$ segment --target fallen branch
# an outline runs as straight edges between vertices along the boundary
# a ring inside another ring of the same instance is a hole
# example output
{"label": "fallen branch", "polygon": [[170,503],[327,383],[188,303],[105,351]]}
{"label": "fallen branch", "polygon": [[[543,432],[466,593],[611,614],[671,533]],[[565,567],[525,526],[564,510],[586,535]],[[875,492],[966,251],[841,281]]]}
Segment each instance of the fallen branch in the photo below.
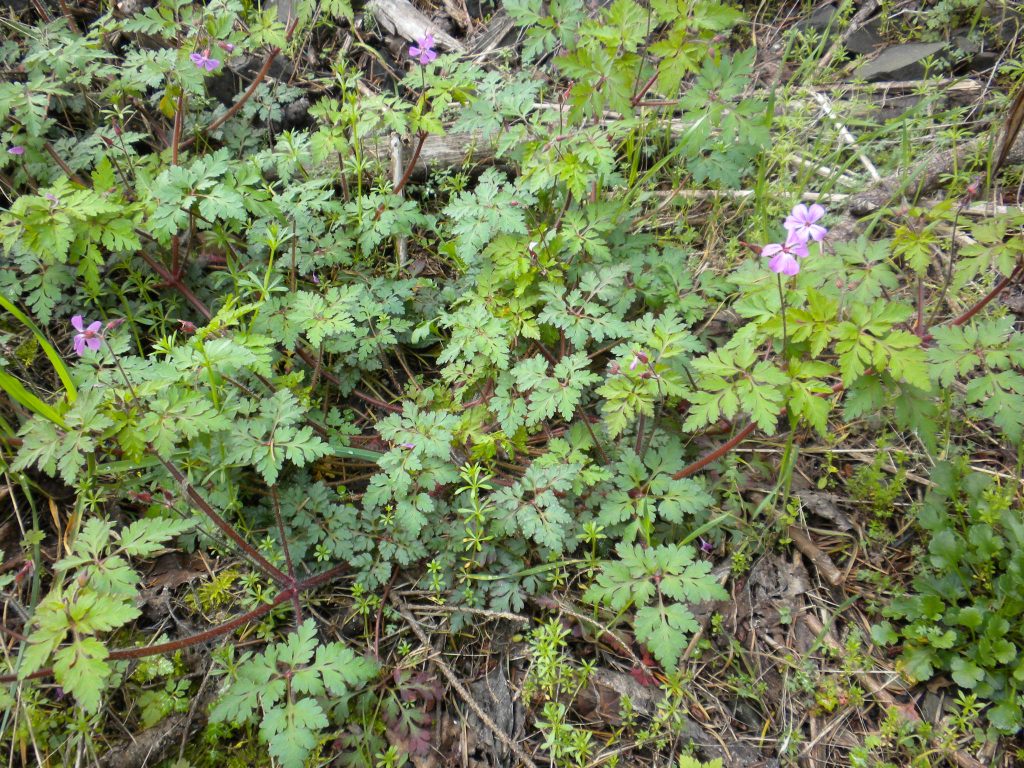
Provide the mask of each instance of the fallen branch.
{"label": "fallen branch", "polygon": [[823,551],[796,525],[790,525],[787,530],[787,535],[792,539],[795,546],[814,566],[821,575],[833,586],[838,586],[843,583],[844,579],[842,572],[837,568],[828,554]]}
{"label": "fallen branch", "polygon": [[435,44],[444,49],[464,54],[465,48],[462,43],[445,33],[407,0],[371,0],[367,7],[379,24],[388,31],[412,42],[422,39],[429,34],[433,36]]}
{"label": "fallen branch", "polygon": [[[911,188],[915,188],[915,199],[938,187],[944,176],[952,172],[954,168],[962,164],[962,158],[990,151],[993,146],[998,146],[1000,141],[994,141],[990,135],[983,135],[973,139],[962,146],[937,151],[928,155],[909,169],[902,169],[873,183],[846,201],[851,212],[861,216],[868,215],[888,205],[899,197],[904,196]],[[1024,133],[1020,133],[1007,152],[1007,162],[1014,163],[1024,162]]]}

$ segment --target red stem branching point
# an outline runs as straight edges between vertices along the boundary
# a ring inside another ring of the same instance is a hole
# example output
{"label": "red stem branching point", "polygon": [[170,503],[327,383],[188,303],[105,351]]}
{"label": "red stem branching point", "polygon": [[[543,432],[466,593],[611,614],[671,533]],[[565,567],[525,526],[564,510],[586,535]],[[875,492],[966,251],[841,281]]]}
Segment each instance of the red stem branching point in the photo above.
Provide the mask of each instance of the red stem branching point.
{"label": "red stem branching point", "polygon": [[427,135],[426,131],[420,131],[417,136],[417,143],[406,169],[402,177],[393,191],[394,194],[400,194],[410,179],[423,148]]}
{"label": "red stem branching point", "polygon": [[633,107],[637,107],[657,81],[658,73],[655,72],[634,96],[631,100],[631,104]]}

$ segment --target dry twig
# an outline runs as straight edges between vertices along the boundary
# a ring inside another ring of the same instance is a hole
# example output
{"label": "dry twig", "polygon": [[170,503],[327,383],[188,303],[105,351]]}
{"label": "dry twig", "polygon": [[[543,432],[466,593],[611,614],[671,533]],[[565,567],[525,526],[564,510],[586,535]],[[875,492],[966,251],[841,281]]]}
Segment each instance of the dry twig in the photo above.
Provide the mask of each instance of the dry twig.
{"label": "dry twig", "polygon": [[[448,681],[469,708],[503,745],[509,749],[520,761],[526,768],[538,768],[534,762],[517,742],[513,741],[505,731],[498,726],[488,714],[484,711],[448,665],[439,656],[433,655],[431,661]],[[390,597],[392,604],[406,622],[421,644],[428,648],[432,648],[429,638],[401,601],[392,593]]]}

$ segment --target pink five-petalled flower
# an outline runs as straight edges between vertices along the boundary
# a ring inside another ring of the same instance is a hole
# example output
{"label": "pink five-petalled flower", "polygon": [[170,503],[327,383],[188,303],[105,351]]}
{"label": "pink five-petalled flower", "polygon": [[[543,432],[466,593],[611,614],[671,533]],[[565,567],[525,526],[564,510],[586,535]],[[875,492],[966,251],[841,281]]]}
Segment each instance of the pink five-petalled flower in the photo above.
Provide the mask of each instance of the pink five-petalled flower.
{"label": "pink five-petalled flower", "polygon": [[827,233],[827,228],[817,223],[825,214],[825,210],[821,205],[813,204],[809,207],[803,204],[795,205],[790,214],[784,221],[784,226],[790,234],[805,242],[811,241],[820,242]]}
{"label": "pink five-petalled flower", "polygon": [[772,243],[763,247],[761,255],[770,258],[769,267],[774,272],[791,276],[796,275],[800,269],[798,258],[805,258],[808,254],[807,242],[799,240],[791,233],[784,244]]}
{"label": "pink five-petalled flower", "polygon": [[425,65],[431,62],[437,58],[437,53],[433,50],[434,42],[434,38],[430,33],[421,38],[416,40],[416,45],[410,46],[409,51],[409,55],[417,60],[421,65]]}
{"label": "pink five-petalled flower", "polygon": [[209,56],[209,49],[207,48],[200,53],[194,53],[190,54],[191,61],[199,68],[212,72],[220,66],[220,60]]}
{"label": "pink five-petalled flower", "polygon": [[75,353],[79,356],[82,356],[87,348],[94,350],[100,349],[102,342],[102,337],[100,331],[102,327],[102,322],[98,320],[93,322],[86,329],[81,315],[76,315],[71,318],[72,327],[79,332],[75,334],[73,344]]}
{"label": "pink five-petalled flower", "polygon": [[25,147],[21,145],[15,145],[8,148],[7,152],[12,155],[19,156],[23,155],[25,152]]}

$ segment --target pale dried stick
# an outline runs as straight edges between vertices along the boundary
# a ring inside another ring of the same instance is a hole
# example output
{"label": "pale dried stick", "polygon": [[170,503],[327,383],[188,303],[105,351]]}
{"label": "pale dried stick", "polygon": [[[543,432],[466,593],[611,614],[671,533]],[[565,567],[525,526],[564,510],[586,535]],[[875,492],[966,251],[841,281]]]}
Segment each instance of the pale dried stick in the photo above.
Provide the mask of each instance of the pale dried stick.
{"label": "pale dried stick", "polygon": [[[522,764],[528,768],[537,768],[536,763],[531,759],[517,742],[513,741],[505,731],[497,725],[494,721],[480,706],[447,664],[443,662],[439,656],[433,656],[431,661],[448,681],[469,708],[477,717],[494,735],[502,744],[512,751]],[[419,625],[416,620],[393,593],[391,599],[392,604],[406,622],[421,644],[428,648],[432,648],[429,638]]]}
{"label": "pale dried stick", "polygon": [[855,178],[845,174],[827,166],[811,162],[795,154],[791,154],[787,158],[789,162],[799,167],[810,169],[816,174],[825,178],[832,179],[848,187],[852,187],[859,186],[860,182]]}
{"label": "pale dried stick", "polygon": [[[406,169],[403,141],[397,132],[390,136],[392,182],[399,196],[404,198],[404,190],[402,183]],[[396,248],[399,269],[404,269],[407,263],[408,245],[406,235],[399,235],[396,239]]]}
{"label": "pale dried stick", "polygon": [[[750,197],[756,194],[754,190],[730,190],[674,189],[653,191],[653,196],[666,198],[659,206],[664,206],[672,199],[676,197],[698,200],[710,200],[722,198],[740,200]],[[851,196],[841,193],[821,193],[805,192],[800,195],[800,199],[811,202],[828,203],[841,203]]]}
{"label": "pale dried stick", "polygon": [[[839,133],[843,141],[852,147],[855,147],[857,143],[855,138],[839,119],[832,107],[830,99],[822,94],[812,91],[811,95],[818,103],[824,113],[832,121]],[[862,152],[858,152],[857,156],[860,161],[874,181],[880,181],[881,177],[874,165]]]}
{"label": "pale dried stick", "polygon": [[844,578],[842,572],[837,568],[829,555],[822,550],[798,527],[790,524],[786,534],[792,539],[794,544],[799,551],[810,560],[819,573],[829,583],[834,586],[842,585]]}

